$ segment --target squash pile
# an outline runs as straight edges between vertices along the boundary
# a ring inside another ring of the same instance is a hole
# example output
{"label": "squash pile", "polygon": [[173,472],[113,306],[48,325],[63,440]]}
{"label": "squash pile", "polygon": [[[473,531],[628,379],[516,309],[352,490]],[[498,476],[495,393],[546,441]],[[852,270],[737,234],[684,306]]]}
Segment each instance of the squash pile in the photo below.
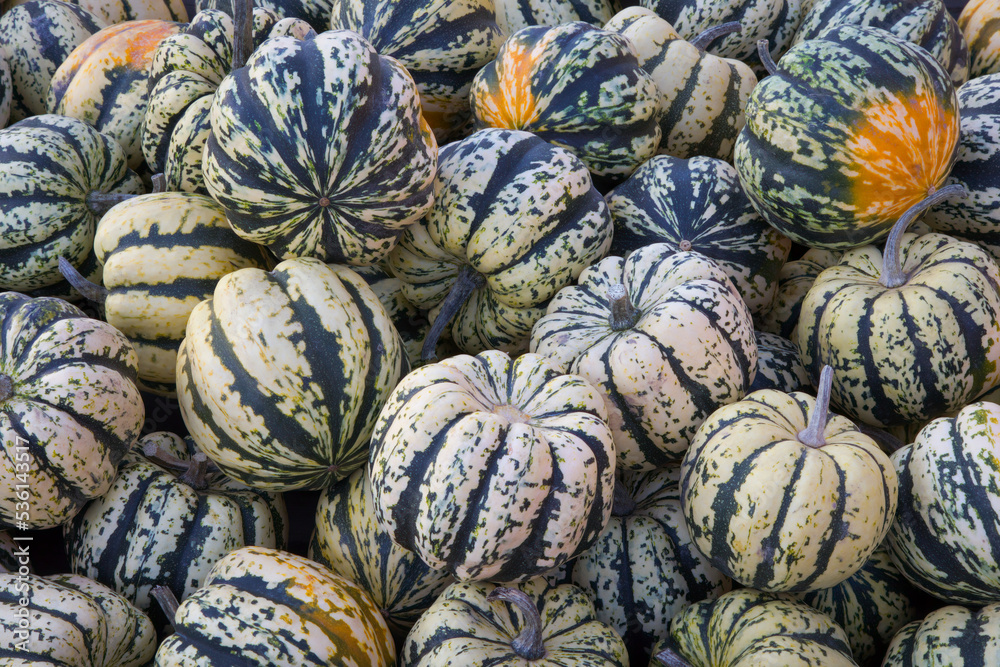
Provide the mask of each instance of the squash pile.
{"label": "squash pile", "polygon": [[940,0],[258,0],[112,2],[15,1],[0,4],[0,540],[0,656],[19,664],[154,665],[285,665],[639,667],[1000,665],[1000,3],[972,0],[956,19]]}

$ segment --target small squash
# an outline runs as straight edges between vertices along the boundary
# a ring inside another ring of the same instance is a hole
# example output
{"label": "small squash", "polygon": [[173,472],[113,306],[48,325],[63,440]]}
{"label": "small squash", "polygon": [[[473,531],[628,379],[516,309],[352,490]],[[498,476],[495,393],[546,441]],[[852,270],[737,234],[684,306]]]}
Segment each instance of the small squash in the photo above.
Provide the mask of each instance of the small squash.
{"label": "small squash", "polygon": [[809,389],[811,382],[807,371],[801,360],[798,346],[790,340],[777,335],[761,331],[755,331],[758,353],[757,371],[748,393],[763,389],[772,389],[787,393]]}
{"label": "small squash", "polygon": [[969,47],[969,80],[989,74],[1000,72],[1000,32],[998,32],[997,20],[1000,16],[1000,8],[994,0],[970,0],[964,4],[958,17],[958,24]]}
{"label": "small squash", "polygon": [[841,256],[841,252],[809,248],[798,259],[786,262],[779,272],[773,300],[768,308],[755,318],[755,322],[761,331],[780,336],[797,344],[798,338],[798,323],[802,301],[817,277],[827,268],[836,264]]}
{"label": "small squash", "polygon": [[495,0],[497,22],[504,34],[508,37],[524,27],[542,25],[551,26],[580,21],[599,26],[607,22],[621,6],[621,0]]}
{"label": "small squash", "polygon": [[1000,664],[1000,603],[992,602],[976,610],[956,605],[946,605],[932,612],[922,619],[911,622],[897,632],[886,652],[881,667],[968,667]]}
{"label": "small squash", "polygon": [[181,0],[70,0],[75,4],[97,16],[108,26],[130,21],[139,20],[157,20],[177,22],[188,22],[189,18],[185,3]]}

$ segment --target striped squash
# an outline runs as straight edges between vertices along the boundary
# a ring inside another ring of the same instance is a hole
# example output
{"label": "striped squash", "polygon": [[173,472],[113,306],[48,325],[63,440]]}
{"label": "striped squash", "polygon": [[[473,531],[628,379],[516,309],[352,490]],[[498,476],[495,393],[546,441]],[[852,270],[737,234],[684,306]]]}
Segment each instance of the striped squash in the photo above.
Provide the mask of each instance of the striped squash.
{"label": "striped squash", "polygon": [[905,577],[920,588],[949,603],[980,605],[1000,600],[1000,465],[996,462],[1000,441],[1000,405],[985,401],[978,401],[965,406],[956,416],[934,420],[919,432],[915,441],[893,453],[892,460],[900,480],[900,510],[889,532],[886,543],[890,555]]}
{"label": "striped squash", "polygon": [[551,26],[580,21],[599,26],[607,22],[618,10],[622,4],[620,0],[495,0],[495,7],[497,22],[504,34],[508,36],[525,27],[538,25]]}
{"label": "striped squash", "polygon": [[758,353],[757,373],[747,393],[763,389],[771,389],[787,393],[803,390],[809,390],[811,382],[801,359],[797,345],[791,341],[778,335],[761,331],[755,331]]}
{"label": "striped squash", "polygon": [[777,335],[797,343],[798,323],[802,302],[809,289],[823,270],[836,264],[841,256],[841,252],[809,248],[798,259],[786,262],[779,272],[773,299],[769,307],[755,318],[755,322],[760,330]]}
{"label": "striped squash", "polygon": [[10,68],[7,59],[1,51],[0,54],[0,128],[6,127],[10,118],[11,112],[11,103],[13,91],[13,85]]}
{"label": "striped squash", "polygon": [[992,602],[974,611],[958,605],[944,606],[932,612],[922,619],[911,622],[896,633],[884,657],[882,667],[975,667],[1000,664],[1000,603]]}
{"label": "striped squash", "polygon": [[471,665],[530,665],[536,667],[628,667],[629,662],[624,643],[616,632],[596,618],[593,606],[583,590],[571,585],[551,587],[541,578],[535,578],[514,587],[498,587],[489,583],[455,583],[445,590],[435,603],[417,622],[407,637],[400,655],[400,667],[467,667]]}
{"label": "striped squash", "polygon": [[670,629],[671,641],[669,646],[661,645],[662,652],[656,652],[663,664],[696,667],[739,667],[745,665],[780,665],[784,667],[858,667],[853,659],[846,634],[832,619],[801,602],[781,598],[775,595],[750,589],[738,589],[713,600],[705,600],[688,606],[672,619]]}
{"label": "striped squash", "polygon": [[594,604],[597,619],[607,624],[624,638],[633,664],[639,665],[648,660],[654,643],[667,637],[670,619],[689,603],[717,597],[731,589],[731,580],[713,567],[694,545],[687,530],[681,510],[679,486],[679,469],[675,466],[647,472],[626,472],[620,475],[616,485],[612,516],[606,529],[594,546],[569,563],[573,583],[586,591]]}
{"label": "striped squash", "polygon": [[374,293],[356,273],[345,267],[327,265],[315,259],[302,258],[283,261],[270,272],[248,267],[226,275],[217,283],[213,297],[198,304],[191,313],[177,360],[177,392],[183,419],[196,445],[230,477],[255,488],[277,491],[305,488],[317,489],[344,478],[365,463],[376,416],[407,367],[399,336]]}
{"label": "striped squash", "polygon": [[5,57],[11,70],[13,89],[11,121],[15,122],[31,116],[45,114],[47,91],[52,77],[59,66],[77,46],[108,24],[84,9],[60,0],[30,0],[0,15],[0,57]]}
{"label": "striped squash", "polygon": [[284,549],[288,538],[288,516],[281,495],[246,487],[222,475],[197,451],[192,441],[167,432],[153,432],[138,440],[122,462],[118,475],[108,492],[90,502],[63,530],[71,570],[110,586],[144,612],[155,606],[149,594],[153,587],[162,584],[186,598],[200,587],[212,566],[225,555],[248,544]]}
{"label": "striped squash", "polygon": [[454,579],[445,572],[430,568],[413,553],[394,544],[389,534],[377,521],[367,466],[356,471],[347,479],[323,491],[317,504],[315,527],[309,545],[308,557],[328,567],[335,573],[358,584],[371,598],[380,611],[397,641],[402,641],[413,624]]}
{"label": "striped squash", "polygon": [[717,568],[749,588],[773,592],[800,592],[832,587],[856,573],[885,537],[897,509],[898,477],[887,455],[846,417],[827,414],[831,375],[828,369],[821,380],[816,398],[804,393],[760,390],[735,403],[718,409],[700,427],[681,464],[681,501],[686,523],[695,544]]}
{"label": "striped squash", "polygon": [[32,572],[30,552],[32,547],[29,540],[27,544],[16,542],[7,531],[0,531],[0,574],[13,573],[18,573],[23,566],[25,574]]}
{"label": "striped squash", "polygon": [[749,66],[738,60],[721,58],[706,52],[705,48],[717,32],[718,25],[689,42],[681,38],[671,25],[651,10],[634,5],[620,12],[604,25],[604,29],[616,31],[628,38],[636,48],[640,64],[653,78],[661,95],[661,106],[664,110],[660,123],[662,134],[659,153],[684,158],[700,155],[731,161],[736,137],[745,123],[745,108],[751,91],[757,83],[757,77]]}
{"label": "striped squash", "polygon": [[496,58],[477,73],[473,83],[470,101],[476,129],[489,127],[528,131],[547,141],[572,151],[603,184],[611,184],[623,180],[643,162],[656,154],[661,138],[659,122],[662,112],[659,92],[653,79],[639,64],[635,48],[625,36],[578,21],[551,27],[533,26],[521,29],[504,42]]}
{"label": "striped squash", "polygon": [[560,289],[531,333],[531,350],[547,357],[560,370],[584,376],[599,389],[609,413],[620,468],[646,470],[675,464],[682,458],[698,426],[717,408],[744,397],[756,373],[757,353],[750,312],[721,267],[697,251],[675,251],[666,244],[653,244],[632,252],[626,259],[611,256],[583,271],[577,285]]}
{"label": "striped squash", "polygon": [[184,338],[188,317],[198,303],[212,296],[216,284],[224,275],[245,267],[268,268],[270,261],[263,248],[241,239],[230,229],[222,209],[209,197],[191,193],[164,192],[142,195],[117,204],[98,223],[94,246],[103,271],[105,319],[129,338],[139,356],[139,379],[141,388],[154,394],[175,396],[177,352]]}
{"label": "striped squash", "polygon": [[139,169],[145,159],[141,149],[141,129],[148,98],[148,77],[153,55],[159,43],[167,37],[180,31],[184,24],[159,20],[137,20],[112,25],[97,32],[74,49],[52,76],[46,99],[46,110],[50,113],[59,114],[85,121],[103,134],[117,141],[125,151],[130,169]]}
{"label": "striped squash", "polygon": [[428,311],[434,327],[427,339],[424,357],[429,358],[438,335],[447,327],[460,351],[473,354],[492,348],[514,354],[526,350],[532,325],[544,312],[544,303],[591,264],[606,255],[614,231],[606,203],[594,186],[586,167],[573,154],[524,131],[487,129],[441,148],[434,204],[426,218],[404,232],[399,244],[388,258],[388,267],[403,282],[402,293],[414,306]]}
{"label": "striped squash", "polygon": [[1000,71],[1000,9],[994,0],[970,0],[964,4],[958,17],[958,24],[969,47],[969,78],[972,79]]}
{"label": "striped squash", "polygon": [[643,164],[628,180],[608,193],[606,198],[615,227],[611,255],[624,256],[640,247],[654,243],[667,243],[682,251],[696,251],[714,260],[733,282],[752,314],[756,315],[769,306],[773,299],[779,273],[788,256],[792,243],[757,214],[740,185],[735,168],[720,159],[698,156],[687,160],[666,156],[658,156]]}
{"label": "striped squash", "polygon": [[543,573],[579,555],[597,540],[610,518],[615,468],[613,445],[602,398],[582,377],[559,373],[539,355],[525,354],[515,360],[496,350],[474,356],[460,355],[414,370],[399,383],[380,415],[371,442],[370,475],[377,518],[398,545],[415,553],[430,567],[446,570],[460,580],[520,581]]}
{"label": "striped squash", "polygon": [[67,0],[73,4],[77,5],[97,16],[108,26],[128,21],[139,20],[159,20],[177,22],[187,22],[189,18],[185,3],[181,0]]}
{"label": "striped squash", "polygon": [[886,30],[899,38],[920,46],[930,53],[950,76],[956,88],[969,79],[969,47],[958,24],[942,0],[815,0],[803,19],[793,39],[792,44],[819,37],[828,28],[841,25],[869,26]]}
{"label": "striped squash", "polygon": [[422,0],[418,2],[400,2],[396,0],[333,0],[330,21],[330,29],[347,29],[362,35],[381,55],[396,58],[413,77],[417,87],[423,115],[441,144],[468,134],[471,127],[470,93],[474,74],[496,56],[503,39],[492,0]]}
{"label": "striped squash", "polygon": [[747,122],[737,139],[734,156],[742,185],[756,208],[769,223],[802,245],[830,249],[844,249],[875,242],[887,234],[895,221],[907,210],[943,184],[957,156],[959,132],[958,99],[949,76],[926,51],[879,28],[844,25],[831,28],[818,37],[793,46],[780,61],[774,74],[761,81],[752,93],[746,109]]}
{"label": "striped squash", "polygon": [[140,178],[126,166],[126,157],[120,146],[82,121],[52,114],[28,118],[0,131],[0,165],[21,165],[21,169],[0,169],[0,289],[27,291],[49,288],[58,296],[69,296],[70,292],[59,271],[58,257],[63,256],[90,279],[100,279],[100,268],[93,250],[95,228],[102,211],[92,200],[106,194],[136,194],[143,191]]}
{"label": "striped squash", "polygon": [[361,588],[319,564],[294,554],[264,547],[247,546],[234,551],[217,562],[200,588],[181,603],[173,619],[175,633],[166,638],[156,651],[155,666],[160,667],[185,665],[230,664],[315,667],[334,665],[362,665],[374,667],[392,667],[395,663],[395,647],[387,626],[371,599]]}
{"label": "striped squash", "polygon": [[[144,667],[152,659],[156,649],[156,633],[150,620],[124,598],[105,586],[80,575],[58,574],[43,577],[31,575],[25,577],[11,573],[0,575],[0,637],[4,637],[3,660],[7,665],[85,665],[89,667]],[[22,604],[25,597],[30,601],[29,605]]]}
{"label": "striped squash", "polygon": [[0,293],[0,393],[0,440],[5,454],[0,472],[0,525],[23,525],[36,529],[56,527],[74,516],[89,499],[103,495],[113,483],[118,466],[142,427],[145,412],[136,382],[138,357],[126,338],[109,324],[86,317],[78,308],[58,298],[30,298],[14,292]]}
{"label": "striped squash", "polygon": [[375,264],[391,250],[403,230],[423,217],[432,204],[437,144],[420,112],[419,97],[413,80],[398,61],[378,55],[366,40],[351,31],[329,30],[311,38],[272,37],[256,50],[246,65],[227,76],[217,90],[210,113],[212,129],[204,149],[203,168],[207,191],[222,205],[234,230],[242,237],[269,247],[282,259],[305,256],[355,265]]}

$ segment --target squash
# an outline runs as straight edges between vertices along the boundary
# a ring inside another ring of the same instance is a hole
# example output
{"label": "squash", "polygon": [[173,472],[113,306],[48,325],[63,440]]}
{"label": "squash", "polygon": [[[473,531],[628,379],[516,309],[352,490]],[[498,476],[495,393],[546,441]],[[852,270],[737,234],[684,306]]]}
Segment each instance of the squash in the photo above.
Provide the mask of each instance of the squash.
{"label": "squash", "polygon": [[742,186],[760,214],[781,232],[808,247],[842,250],[880,241],[904,212],[942,186],[957,156],[959,129],[957,96],[949,76],[926,51],[879,28],[841,25],[790,48],[772,73],[753,89],[746,110],[747,122],[737,139],[734,157]]}
{"label": "squash", "polygon": [[620,0],[495,0],[497,23],[504,34],[508,37],[524,27],[540,25],[551,26],[580,21],[598,26],[607,22],[618,10],[621,4]]}
{"label": "squash", "polygon": [[351,30],[363,36],[381,55],[396,58],[413,77],[418,91],[423,115],[441,144],[468,134],[471,127],[470,93],[474,74],[496,56],[504,37],[498,24],[492,0],[424,0],[404,3],[397,0],[333,0],[329,28]]}
{"label": "squash", "polygon": [[969,80],[1000,71],[1000,35],[997,28],[998,8],[994,0],[968,0],[961,9],[957,21],[969,49]]}
{"label": "squash", "polygon": [[470,101],[476,129],[491,127],[528,131],[549,142],[568,149],[581,159],[600,184],[613,184],[624,179],[642,163],[656,154],[661,138],[659,122],[662,112],[659,92],[651,76],[640,67],[634,46],[624,36],[577,21],[552,27],[533,26],[517,31],[503,43],[496,58],[480,70],[474,78]]}
{"label": "squash", "polygon": [[148,76],[153,54],[161,40],[182,30],[183,24],[159,20],[137,20],[112,25],[97,32],[74,49],[53,74],[46,98],[46,110],[51,113],[63,115],[85,121],[99,131],[118,142],[126,152],[130,169],[139,169],[144,160],[140,142],[142,124],[148,97]]}
{"label": "squash", "polygon": [[810,389],[811,381],[800,356],[798,346],[790,340],[777,335],[761,331],[755,331],[758,353],[757,373],[747,393],[763,389],[771,389],[787,393]]}
{"label": "squash", "polygon": [[144,612],[154,606],[149,590],[160,584],[186,597],[199,588],[212,566],[226,554],[248,544],[284,549],[288,538],[288,516],[282,496],[246,487],[222,475],[188,439],[166,432],[153,432],[139,439],[124,459],[114,482],[106,493],[90,502],[62,531],[72,571],[110,586]]}
{"label": "squash", "polygon": [[9,573],[0,575],[0,636],[5,638],[4,661],[11,665],[85,665],[89,667],[144,667],[152,659],[156,649],[156,633],[150,620],[124,598],[105,586],[82,576],[67,574],[40,576]]}
{"label": "squash", "polygon": [[958,409],[1000,381],[1000,265],[981,247],[936,232],[919,236],[905,233],[910,220],[926,208],[961,193],[961,185],[949,185],[908,211],[900,218],[882,253],[872,245],[845,252],[839,264],[822,272],[803,299],[799,321],[798,343],[803,363],[814,380],[824,364],[834,367],[833,401],[845,415],[869,425],[881,427],[923,422]]}
{"label": "squash", "polygon": [[857,572],[882,541],[896,514],[898,487],[897,473],[886,454],[848,419],[828,413],[832,368],[825,368],[815,397],[797,392],[789,394],[773,390],[760,390],[735,403],[718,409],[701,425],[681,464],[681,502],[687,526],[695,544],[715,567],[747,587],[770,592],[800,592],[832,587]]}
{"label": "squash", "polygon": [[204,148],[203,169],[208,193],[222,205],[235,232],[245,239],[267,246],[281,259],[308,255],[325,261],[361,265],[375,264],[391,250],[403,230],[423,217],[432,204],[437,145],[420,112],[418,93],[411,77],[397,60],[378,55],[367,41],[351,31],[331,30],[301,41],[288,36],[268,40],[255,51],[246,66],[231,72],[217,89],[210,113],[212,130]]}
{"label": "squash", "polygon": [[30,0],[0,15],[0,57],[5,57],[11,70],[13,89],[11,121],[16,122],[28,117],[46,113],[46,95],[52,77],[59,66],[77,46],[108,24],[86,10],[60,0]]}
{"label": "squash", "polygon": [[758,314],[770,305],[773,299],[779,273],[788,256],[792,243],[758,215],[740,186],[736,169],[720,159],[698,156],[685,160],[668,156],[657,156],[646,162],[625,182],[605,195],[615,227],[610,254],[621,256],[650,243],[667,243],[683,251],[696,251],[715,261],[728,275],[753,314]]}
{"label": "squash", "polygon": [[608,410],[619,466],[624,469],[648,470],[678,463],[701,422],[719,407],[744,397],[756,373],[757,353],[750,312],[723,270],[710,259],[694,251],[676,251],[666,244],[654,244],[638,249],[625,259],[611,256],[583,271],[577,285],[560,289],[531,333],[531,351],[546,356],[557,369],[584,376],[598,388]]}
{"label": "squash", "polygon": [[965,667],[1000,664],[1000,603],[992,602],[974,611],[958,605],[943,606],[929,614],[921,620],[913,621],[899,630],[893,638],[882,663],[883,667]]}
{"label": "squash", "polygon": [[[33,572],[30,554],[30,544],[20,544],[6,531],[0,531],[0,574],[15,573],[29,574]],[[27,541],[24,536],[19,536],[21,540]]]}
{"label": "squash", "polygon": [[823,270],[838,263],[842,253],[834,251],[809,248],[798,259],[786,262],[781,268],[775,289],[774,297],[769,307],[755,318],[755,322],[761,331],[780,336],[797,344],[798,323],[802,302],[809,289]]}
{"label": "squash", "polygon": [[604,25],[604,29],[618,32],[633,42],[639,57],[639,63],[653,78],[661,95],[661,106],[664,110],[660,123],[662,134],[659,152],[681,158],[691,158],[698,155],[731,161],[736,136],[745,124],[745,108],[751,91],[757,83],[757,77],[748,65],[738,60],[720,58],[704,50],[719,35],[741,30],[739,21],[711,27],[690,42],[683,40],[670,24],[651,10],[640,7],[630,7],[620,12]]}
{"label": "squash", "polygon": [[0,524],[42,529],[57,526],[72,518],[89,499],[103,495],[111,487],[119,464],[144,423],[144,407],[136,384],[137,356],[127,339],[110,325],[86,317],[77,307],[57,298],[30,298],[14,292],[0,293],[0,329],[5,333],[0,341],[0,433],[5,454],[0,472]]}
{"label": "squash", "polygon": [[579,376],[561,374],[537,354],[524,354],[514,360],[499,351],[487,351],[476,356],[460,355],[414,370],[398,384],[379,416],[371,441],[370,472],[376,515],[395,543],[417,554],[429,567],[445,570],[460,580],[521,581],[548,571],[586,551],[601,535],[611,515],[615,467],[613,445],[603,402],[593,387]]}
{"label": "squash", "polygon": [[12,94],[13,94],[13,84],[9,65],[6,58],[2,52],[0,52],[0,128],[5,127],[10,119]]}
{"label": "squash", "polygon": [[386,263],[402,283],[403,296],[417,308],[429,311],[432,327],[425,340],[422,358],[430,359],[440,334],[449,327],[452,339],[462,352],[473,354],[492,349],[515,354],[526,350],[532,325],[544,312],[544,303],[594,261],[603,257],[610,245],[613,227],[606,203],[594,186],[585,165],[570,152],[523,131],[488,129],[443,147],[439,157],[434,204],[426,218],[406,230]]}
{"label": "squash", "polygon": [[488,583],[455,583],[445,590],[430,609],[422,615],[407,637],[400,654],[400,667],[462,667],[470,665],[519,665],[527,663],[534,667],[627,667],[629,662],[624,643],[616,632],[596,618],[593,607],[583,590],[571,585],[550,587],[539,577],[513,587],[496,586]]}
{"label": "squash", "polygon": [[156,652],[155,665],[161,667],[185,664],[242,664],[313,667],[333,665],[369,665],[373,667],[392,667],[395,663],[395,647],[387,626],[371,599],[361,588],[324,567],[299,555],[259,546],[247,546],[229,553],[215,564],[201,587],[183,601],[171,616],[175,632],[163,641]]}
{"label": "squash", "polygon": [[327,265],[315,259],[301,258],[280,262],[270,273],[256,268],[243,268],[219,279],[212,297],[198,304],[191,313],[177,359],[177,392],[183,420],[196,445],[230,477],[249,486],[272,491],[322,487],[346,477],[366,461],[375,420],[397,382],[407,369],[399,336],[373,291],[348,267]]}
{"label": "squash", "polygon": [[357,470],[346,480],[328,487],[321,493],[316,510],[315,527],[309,545],[308,557],[328,567],[337,574],[358,584],[373,599],[397,641],[402,642],[411,626],[454,579],[445,572],[430,568],[413,553],[394,544],[389,534],[377,521],[367,465]]}
{"label": "squash", "polygon": [[1000,553],[1000,514],[997,510],[1000,480],[996,457],[1000,428],[1000,405],[986,401],[976,401],[962,408],[956,416],[936,419],[919,431],[914,442],[892,453],[892,461],[900,479],[900,509],[885,541],[889,554],[904,576],[919,588],[946,602],[982,605],[1000,599],[1000,569],[997,564]]}
{"label": "squash", "polygon": [[185,23],[190,19],[185,4],[182,0],[69,0],[73,4],[77,5],[100,18],[105,25],[113,25],[128,21],[141,20],[159,20]]}

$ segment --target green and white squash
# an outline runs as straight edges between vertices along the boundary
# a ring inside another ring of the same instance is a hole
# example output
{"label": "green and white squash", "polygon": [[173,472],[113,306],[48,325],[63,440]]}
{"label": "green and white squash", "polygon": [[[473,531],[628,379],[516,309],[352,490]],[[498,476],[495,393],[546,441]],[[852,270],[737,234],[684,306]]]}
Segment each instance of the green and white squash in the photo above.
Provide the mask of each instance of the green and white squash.
{"label": "green and white squash", "polygon": [[817,277],[827,268],[838,263],[842,253],[834,251],[810,248],[803,253],[798,259],[786,262],[780,270],[772,303],[766,310],[755,318],[755,322],[761,331],[777,335],[796,343],[798,339],[797,333],[802,301]]}
{"label": "green and white squash", "polygon": [[992,0],[970,0],[964,4],[958,17],[958,24],[969,47],[969,79],[973,79],[1000,71],[1000,30],[997,21],[1000,16],[996,3]]}
{"label": "green and white squash", "polygon": [[753,314],[759,314],[772,303],[779,273],[788,256],[792,243],[757,214],[740,185],[737,172],[730,164],[716,158],[697,156],[687,160],[666,156],[657,156],[646,162],[625,182],[608,193],[606,197],[615,228],[610,254],[623,257],[642,246],[654,243],[667,243],[682,251],[696,251],[715,261],[728,275]]}
{"label": "green and white squash", "polygon": [[537,354],[525,354],[514,360],[502,352],[490,351],[474,356],[460,355],[414,370],[400,382],[380,415],[372,438],[370,475],[377,518],[398,545],[417,554],[430,567],[446,570],[460,580],[520,581],[545,573],[587,550],[602,533],[611,515],[615,466],[613,444],[604,405],[597,391],[581,377],[560,373]]}
{"label": "green and white squash", "polygon": [[144,612],[155,606],[149,592],[157,585],[166,586],[185,598],[200,587],[212,566],[227,554],[248,544],[283,549],[288,539],[288,516],[281,495],[246,487],[222,475],[192,443],[170,432],[153,432],[138,440],[123,461],[116,479],[106,494],[90,502],[63,530],[71,570],[110,586]]}
{"label": "green and white squash", "polygon": [[13,89],[10,67],[4,54],[0,51],[0,128],[6,127],[10,118]]}
{"label": "green and white squash", "polygon": [[678,251],[666,244],[653,244],[632,252],[627,258],[609,257],[583,271],[577,285],[560,289],[531,333],[531,350],[549,358],[557,369],[585,377],[599,390],[608,411],[620,468],[648,470],[678,463],[700,424],[720,406],[740,400],[746,394],[756,372],[757,352],[750,311],[725,273],[714,261],[694,251]]}
{"label": "green and white squash", "polygon": [[233,71],[219,86],[210,110],[212,130],[204,149],[203,170],[208,192],[222,205],[234,230],[243,238],[270,247],[280,259],[309,256],[326,261],[360,265],[375,264],[392,249],[401,233],[426,214],[432,205],[437,152],[436,141],[421,113],[419,95],[412,78],[397,60],[378,55],[369,43],[351,31],[330,30],[309,38],[277,37],[268,40],[255,51],[246,66]]}
{"label": "green and white squash", "polygon": [[105,24],[109,26],[129,21],[142,20],[159,20],[186,23],[189,17],[185,4],[182,0],[68,0],[99,17]]}
{"label": "green and white squash", "polygon": [[811,382],[807,371],[801,360],[798,346],[791,341],[778,335],[760,331],[755,331],[758,353],[757,371],[748,393],[763,389],[771,389],[787,393],[810,389]]}
{"label": "green and white squash", "polygon": [[227,475],[249,486],[274,491],[323,487],[348,475],[367,461],[370,437],[377,415],[407,367],[399,336],[378,299],[361,277],[347,267],[326,265],[316,259],[302,258],[283,261],[270,272],[248,267],[226,275],[217,284],[212,298],[199,303],[191,313],[177,360],[177,391],[183,420],[195,442]]}
{"label": "green and white squash", "polygon": [[551,26],[580,21],[599,26],[607,22],[618,10],[621,4],[620,0],[495,0],[495,9],[498,24],[505,35],[510,36],[522,28],[530,26]]}
{"label": "green and white squash", "polygon": [[882,667],[968,667],[1000,664],[1000,603],[993,602],[974,610],[956,605],[944,606],[932,612],[922,619],[907,624],[894,636],[882,663]]}
{"label": "green and white squash", "polygon": [[89,499],[103,495],[111,486],[120,463],[143,425],[145,411],[137,385],[137,355],[125,336],[106,323],[86,317],[78,308],[60,299],[47,297],[33,299],[14,292],[0,293],[0,431],[4,455],[0,475],[0,524],[38,529],[56,527],[73,517]]}

